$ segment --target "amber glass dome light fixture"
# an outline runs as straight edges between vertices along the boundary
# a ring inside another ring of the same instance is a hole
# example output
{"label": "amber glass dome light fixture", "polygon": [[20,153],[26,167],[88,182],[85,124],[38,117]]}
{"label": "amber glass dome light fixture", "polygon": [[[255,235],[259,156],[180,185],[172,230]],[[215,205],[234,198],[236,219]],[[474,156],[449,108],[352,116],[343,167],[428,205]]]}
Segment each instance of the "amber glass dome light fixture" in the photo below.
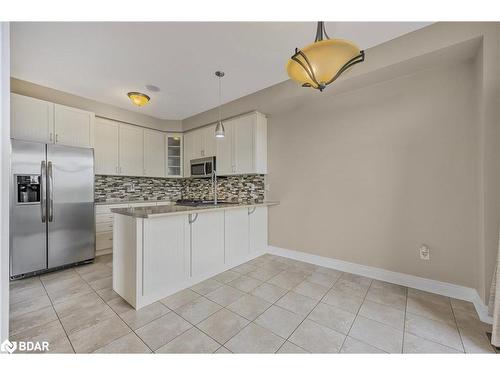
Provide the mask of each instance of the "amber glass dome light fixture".
{"label": "amber glass dome light fixture", "polygon": [[150,97],[148,95],[138,92],[128,92],[127,95],[133,104],[137,106],[141,107],[145,105],[150,101]]}
{"label": "amber glass dome light fixture", "polygon": [[299,83],[304,87],[311,87],[323,91],[325,87],[335,81],[341,74],[354,65],[364,61],[365,56],[364,51],[359,49],[355,44],[349,41],[341,39],[330,39],[327,33],[323,22],[318,22],[315,42],[301,49],[296,48],[295,52],[288,62],[286,69],[288,74],[291,79]]}

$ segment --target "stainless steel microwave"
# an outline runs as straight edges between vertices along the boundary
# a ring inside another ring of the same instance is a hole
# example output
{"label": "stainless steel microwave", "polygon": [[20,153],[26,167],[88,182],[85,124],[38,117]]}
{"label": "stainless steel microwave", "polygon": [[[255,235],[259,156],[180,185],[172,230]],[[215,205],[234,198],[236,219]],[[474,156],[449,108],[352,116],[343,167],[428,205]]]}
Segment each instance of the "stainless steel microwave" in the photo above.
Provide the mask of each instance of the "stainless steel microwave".
{"label": "stainless steel microwave", "polygon": [[191,177],[196,177],[200,178],[205,177],[211,177],[214,170],[216,170],[216,156],[208,157],[198,159],[194,159],[190,160],[190,167]]}

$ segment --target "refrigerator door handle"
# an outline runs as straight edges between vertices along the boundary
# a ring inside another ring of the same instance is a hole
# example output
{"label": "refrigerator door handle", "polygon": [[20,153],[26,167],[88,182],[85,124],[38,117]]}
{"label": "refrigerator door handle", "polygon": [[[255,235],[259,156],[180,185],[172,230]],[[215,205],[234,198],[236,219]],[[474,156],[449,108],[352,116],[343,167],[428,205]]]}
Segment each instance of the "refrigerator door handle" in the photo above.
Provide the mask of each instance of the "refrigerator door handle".
{"label": "refrigerator door handle", "polygon": [[48,221],[51,222],[53,221],[53,169],[53,165],[51,161],[49,161],[48,164],[48,197],[49,201],[48,208]]}
{"label": "refrigerator door handle", "polygon": [[41,217],[42,223],[46,223],[46,210],[47,208],[46,193],[45,189],[46,185],[46,163],[45,161],[41,161],[41,171],[40,192],[40,199]]}

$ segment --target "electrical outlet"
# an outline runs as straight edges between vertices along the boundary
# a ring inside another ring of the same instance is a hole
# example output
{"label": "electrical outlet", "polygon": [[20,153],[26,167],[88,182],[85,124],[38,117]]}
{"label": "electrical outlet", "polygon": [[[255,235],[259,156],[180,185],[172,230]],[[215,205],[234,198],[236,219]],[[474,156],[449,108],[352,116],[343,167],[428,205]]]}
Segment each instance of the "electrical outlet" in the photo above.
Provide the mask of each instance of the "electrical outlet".
{"label": "electrical outlet", "polygon": [[430,249],[427,245],[423,244],[419,249],[420,259],[423,260],[430,260]]}

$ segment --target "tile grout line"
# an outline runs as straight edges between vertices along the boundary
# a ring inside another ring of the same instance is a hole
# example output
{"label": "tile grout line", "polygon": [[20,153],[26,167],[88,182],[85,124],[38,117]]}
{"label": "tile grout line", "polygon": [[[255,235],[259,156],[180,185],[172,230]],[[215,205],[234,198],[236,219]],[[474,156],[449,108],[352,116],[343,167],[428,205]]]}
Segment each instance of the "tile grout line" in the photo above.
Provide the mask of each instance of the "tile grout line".
{"label": "tile grout line", "polygon": [[[364,295],[363,300],[358,308],[353,321],[350,326],[348,331],[345,335],[345,337],[339,350],[339,354],[340,352],[344,346],[348,336],[350,338],[349,334],[353,326],[359,315],[359,312],[365,301],[369,291],[373,283],[373,279],[372,278],[369,285]],[[365,344],[375,347],[376,346],[366,343]],[[364,343],[364,341],[360,340],[358,341],[360,341]]]}
{"label": "tile grout line", "polygon": [[[44,283],[42,279],[40,277],[40,281],[45,291],[53,309],[57,317],[57,319],[62,328],[71,347],[73,351],[73,353],[76,353],[76,351],[71,340],[70,339],[66,329],[63,324],[55,307],[51,297],[48,292]],[[74,273],[78,275],[81,279],[81,276],[76,272]]]}
{"label": "tile grout line", "polygon": [[459,328],[458,323],[456,319],[456,317],[455,312],[451,303],[451,299],[449,297],[448,299],[452,312],[455,325],[455,327],[457,330],[459,335],[463,350],[464,353],[466,353],[465,346],[463,342],[462,334]]}
{"label": "tile grout line", "polygon": [[408,306],[408,288],[405,288],[405,308],[404,312],[403,331],[403,336],[401,352],[402,354],[404,353],[404,349],[406,334],[406,318]]}

